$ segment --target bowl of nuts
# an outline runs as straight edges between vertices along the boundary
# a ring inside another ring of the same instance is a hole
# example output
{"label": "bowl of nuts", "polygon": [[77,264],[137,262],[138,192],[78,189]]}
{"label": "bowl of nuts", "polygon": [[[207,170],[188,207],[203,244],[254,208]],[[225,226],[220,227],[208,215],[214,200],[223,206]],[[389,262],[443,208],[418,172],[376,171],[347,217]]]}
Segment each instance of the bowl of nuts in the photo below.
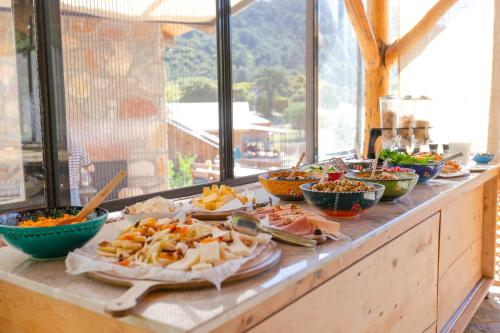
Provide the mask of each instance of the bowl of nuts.
{"label": "bowl of nuts", "polygon": [[355,172],[349,173],[345,176],[349,180],[381,184],[385,186],[385,190],[381,201],[385,202],[394,201],[397,199],[402,197],[410,192],[414,188],[417,183],[419,178],[418,174],[411,172],[400,172],[380,171],[376,171],[373,176],[371,171],[365,171],[361,172]]}
{"label": "bowl of nuts", "polygon": [[315,184],[311,183],[302,185],[301,189],[305,199],[315,210],[328,217],[343,218],[350,218],[358,216],[364,211],[372,207],[378,203],[382,197],[385,189],[383,185],[367,182],[353,181],[345,179],[330,182],[326,182]]}

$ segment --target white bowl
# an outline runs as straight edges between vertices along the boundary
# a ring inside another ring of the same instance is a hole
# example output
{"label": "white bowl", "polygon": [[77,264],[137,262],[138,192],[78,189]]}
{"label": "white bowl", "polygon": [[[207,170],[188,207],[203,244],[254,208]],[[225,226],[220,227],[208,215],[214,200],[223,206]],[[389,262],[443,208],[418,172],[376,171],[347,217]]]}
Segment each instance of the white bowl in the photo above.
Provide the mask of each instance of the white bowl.
{"label": "white bowl", "polygon": [[172,218],[176,216],[180,211],[180,207],[177,207],[176,211],[170,212],[148,213],[132,214],[128,214],[125,209],[121,211],[126,220],[131,223],[135,223],[144,219],[151,218],[159,219],[166,218]]}

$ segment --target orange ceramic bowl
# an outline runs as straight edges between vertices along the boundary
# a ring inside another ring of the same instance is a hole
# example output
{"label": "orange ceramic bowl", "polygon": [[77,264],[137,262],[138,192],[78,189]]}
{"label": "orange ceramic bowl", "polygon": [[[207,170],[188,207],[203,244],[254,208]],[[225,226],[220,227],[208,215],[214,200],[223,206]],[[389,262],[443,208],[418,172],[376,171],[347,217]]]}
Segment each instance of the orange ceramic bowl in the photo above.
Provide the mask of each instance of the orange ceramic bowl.
{"label": "orange ceramic bowl", "polygon": [[266,191],[282,200],[289,201],[298,201],[304,199],[300,186],[309,183],[317,183],[319,179],[311,175],[311,173],[303,171],[297,172],[293,179],[285,179],[291,172],[291,170],[284,170],[286,171],[270,172],[259,176],[259,181],[266,190]]}

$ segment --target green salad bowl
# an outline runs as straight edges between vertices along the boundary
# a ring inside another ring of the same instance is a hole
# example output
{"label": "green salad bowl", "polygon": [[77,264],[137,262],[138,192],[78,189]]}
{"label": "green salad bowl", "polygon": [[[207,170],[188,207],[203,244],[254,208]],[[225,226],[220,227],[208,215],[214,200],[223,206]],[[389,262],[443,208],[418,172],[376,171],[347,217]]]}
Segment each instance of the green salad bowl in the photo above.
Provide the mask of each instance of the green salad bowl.
{"label": "green salad bowl", "polygon": [[22,220],[35,219],[40,216],[49,217],[59,217],[65,214],[76,215],[83,207],[69,206],[71,207],[63,207],[27,210],[20,212],[13,212],[0,215],[0,233],[6,243],[16,248],[35,259],[51,259],[64,257],[71,251],[82,246],[95,236],[102,227],[106,220],[108,215],[108,211],[97,207],[92,213],[88,215],[85,222],[59,226],[45,227],[19,227],[18,225]]}
{"label": "green salad bowl", "polygon": [[[360,172],[352,172],[347,174],[346,178],[350,180],[361,181],[367,183],[375,183],[380,184],[385,186],[385,190],[383,195],[380,201],[385,202],[393,201],[404,196],[410,192],[414,188],[417,183],[419,179],[419,175],[415,173],[409,172],[388,172],[395,175],[400,179],[394,180],[388,180],[370,179],[371,171],[362,171]],[[375,175],[379,174],[383,171],[376,171]]]}

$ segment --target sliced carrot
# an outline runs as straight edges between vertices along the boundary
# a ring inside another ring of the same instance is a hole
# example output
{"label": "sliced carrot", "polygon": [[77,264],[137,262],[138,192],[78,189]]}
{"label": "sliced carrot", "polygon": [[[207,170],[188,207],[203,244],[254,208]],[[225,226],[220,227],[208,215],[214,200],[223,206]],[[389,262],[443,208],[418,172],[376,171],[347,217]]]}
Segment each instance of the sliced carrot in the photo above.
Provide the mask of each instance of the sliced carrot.
{"label": "sliced carrot", "polygon": [[129,262],[128,260],[123,260],[119,262],[116,263],[122,266],[128,267],[130,263]]}

